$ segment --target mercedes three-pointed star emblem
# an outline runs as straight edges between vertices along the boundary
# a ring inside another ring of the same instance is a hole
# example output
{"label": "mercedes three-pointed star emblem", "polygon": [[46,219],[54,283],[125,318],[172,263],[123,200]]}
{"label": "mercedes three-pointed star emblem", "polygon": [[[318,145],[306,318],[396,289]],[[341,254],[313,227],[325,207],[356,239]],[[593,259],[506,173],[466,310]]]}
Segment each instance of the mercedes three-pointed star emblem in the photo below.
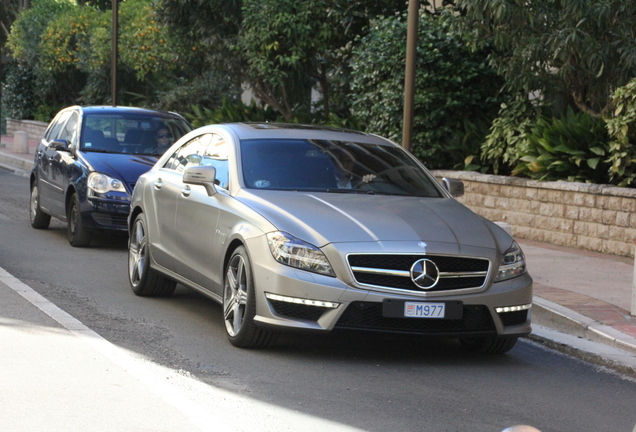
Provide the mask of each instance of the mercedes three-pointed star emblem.
{"label": "mercedes three-pointed star emblem", "polygon": [[439,270],[435,263],[428,259],[420,259],[413,264],[410,271],[412,281],[419,287],[425,290],[432,288],[439,282]]}

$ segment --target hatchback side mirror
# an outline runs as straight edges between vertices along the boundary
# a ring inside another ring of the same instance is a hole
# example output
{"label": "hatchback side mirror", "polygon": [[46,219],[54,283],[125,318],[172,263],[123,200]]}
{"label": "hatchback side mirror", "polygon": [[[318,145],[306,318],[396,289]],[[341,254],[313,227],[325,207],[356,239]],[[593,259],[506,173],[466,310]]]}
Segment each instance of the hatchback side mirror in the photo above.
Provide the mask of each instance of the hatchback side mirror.
{"label": "hatchback side mirror", "polygon": [[55,150],[60,151],[64,151],[68,152],[69,151],[70,143],[68,140],[60,139],[56,139],[52,141],[51,145]]}
{"label": "hatchback side mirror", "polygon": [[216,194],[216,190],[214,185],[216,176],[216,169],[212,166],[192,166],[186,168],[183,175],[183,181],[185,184],[198,185],[204,186],[209,196]]}
{"label": "hatchback side mirror", "polygon": [[460,180],[447,178],[442,178],[442,182],[446,190],[454,197],[460,197],[464,195],[464,183]]}

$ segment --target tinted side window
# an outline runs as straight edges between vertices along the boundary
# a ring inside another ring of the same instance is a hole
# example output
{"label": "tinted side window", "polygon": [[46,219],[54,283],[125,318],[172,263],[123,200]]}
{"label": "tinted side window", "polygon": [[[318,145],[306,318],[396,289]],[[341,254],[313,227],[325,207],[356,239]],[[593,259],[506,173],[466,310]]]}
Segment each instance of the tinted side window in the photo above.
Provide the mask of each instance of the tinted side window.
{"label": "tinted side window", "polygon": [[66,121],[73,112],[71,111],[68,111],[58,114],[47,137],[50,141],[58,138],[60,132]]}
{"label": "tinted side window", "polygon": [[228,162],[228,144],[220,135],[212,134],[213,136],[212,140],[206,148],[201,161],[201,165],[208,166],[214,166],[216,169],[216,178],[218,186],[227,190],[229,181]]}
{"label": "tinted side window", "polygon": [[77,140],[78,130],[78,124],[79,116],[77,112],[73,112],[70,117],[61,130],[58,136],[59,139],[63,139],[68,141],[73,144],[75,144]]}
{"label": "tinted side window", "polygon": [[173,153],[173,154],[164,165],[164,168],[171,169],[180,172],[184,172],[185,168],[189,166],[200,166],[203,158],[203,154],[206,147],[212,140],[212,134],[205,134],[194,138],[187,142]]}

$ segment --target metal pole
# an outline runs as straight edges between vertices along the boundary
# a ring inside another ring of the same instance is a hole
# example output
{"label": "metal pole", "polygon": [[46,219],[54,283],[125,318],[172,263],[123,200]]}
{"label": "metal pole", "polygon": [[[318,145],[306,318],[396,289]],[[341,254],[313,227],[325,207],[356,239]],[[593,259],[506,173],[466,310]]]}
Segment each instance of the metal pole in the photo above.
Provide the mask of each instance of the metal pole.
{"label": "metal pole", "polygon": [[404,103],[403,126],[403,134],[402,145],[406,150],[410,150],[411,146],[414,114],[413,111],[415,88],[416,55],[417,49],[417,38],[419,15],[419,0],[409,0],[408,17],[407,40],[405,80]]}
{"label": "metal pole", "polygon": [[118,0],[112,0],[112,37],[111,60],[111,100],[112,106],[117,106],[117,72],[118,50]]}
{"label": "metal pole", "polygon": [[632,291],[631,316],[636,316],[636,238],[634,239],[635,249],[635,261],[633,270]]}

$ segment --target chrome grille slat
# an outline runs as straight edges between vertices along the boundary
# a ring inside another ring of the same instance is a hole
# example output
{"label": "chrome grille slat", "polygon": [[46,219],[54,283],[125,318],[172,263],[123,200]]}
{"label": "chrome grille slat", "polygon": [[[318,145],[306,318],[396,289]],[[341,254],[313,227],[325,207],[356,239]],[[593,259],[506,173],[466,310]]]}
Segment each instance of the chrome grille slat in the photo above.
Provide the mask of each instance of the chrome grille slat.
{"label": "chrome grille slat", "polygon": [[[396,276],[405,277],[410,277],[410,272],[408,271],[393,270],[372,268],[360,267],[356,267],[352,266],[351,269],[353,272],[357,272],[373,274],[379,274]],[[486,277],[488,271],[481,271],[477,272],[440,272],[439,274],[440,278],[451,278],[474,277]]]}
{"label": "chrome grille slat", "polygon": [[[423,293],[458,290],[463,289],[482,289],[485,285],[490,267],[490,260],[483,258],[450,256],[440,255],[377,254],[376,254],[351,254],[347,258],[351,270],[357,282],[361,284],[380,288]],[[439,269],[439,282],[432,288],[424,290],[413,283],[410,271],[413,263],[421,259],[427,259],[433,261]]]}

